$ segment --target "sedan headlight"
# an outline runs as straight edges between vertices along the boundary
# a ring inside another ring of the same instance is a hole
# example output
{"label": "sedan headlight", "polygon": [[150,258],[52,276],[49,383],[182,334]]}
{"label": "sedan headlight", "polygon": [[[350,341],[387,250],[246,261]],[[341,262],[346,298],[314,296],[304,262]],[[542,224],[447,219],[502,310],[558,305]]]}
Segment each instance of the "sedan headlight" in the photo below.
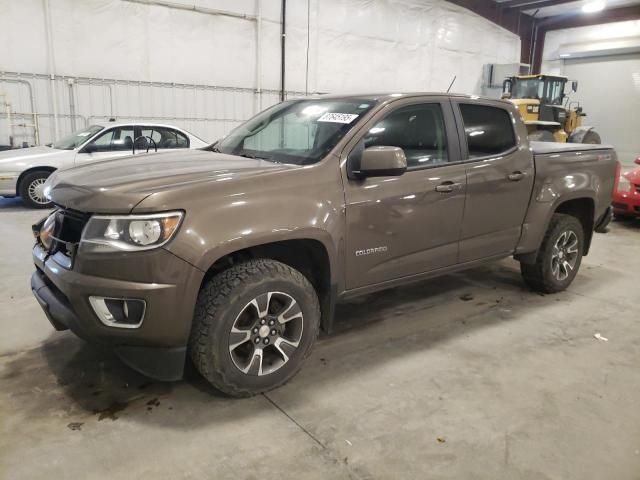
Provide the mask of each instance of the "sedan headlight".
{"label": "sedan headlight", "polygon": [[177,231],[183,217],[182,211],[164,213],[143,215],[108,216],[96,215],[91,217],[86,226],[82,235],[81,248],[86,251],[95,252],[136,251],[154,249],[167,243]]}
{"label": "sedan headlight", "polygon": [[619,178],[618,187],[618,191],[627,192],[631,191],[632,189],[632,185],[630,181],[625,177],[621,175]]}

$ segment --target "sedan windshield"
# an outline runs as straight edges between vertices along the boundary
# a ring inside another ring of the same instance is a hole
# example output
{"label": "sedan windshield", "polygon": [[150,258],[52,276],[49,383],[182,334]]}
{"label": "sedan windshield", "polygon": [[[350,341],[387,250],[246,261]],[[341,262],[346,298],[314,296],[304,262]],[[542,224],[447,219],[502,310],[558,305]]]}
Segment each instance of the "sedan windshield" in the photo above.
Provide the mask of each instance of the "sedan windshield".
{"label": "sedan windshield", "polygon": [[325,99],[286,101],[271,107],[235,129],[226,137],[213,146],[214,151],[253,158],[259,158],[284,163],[301,164],[309,164],[317,162],[327,154],[363,116],[368,111],[376,104],[373,99],[353,99],[347,100]]}
{"label": "sedan windshield", "polygon": [[96,125],[93,125],[75,132],[52,144],[52,148],[64,150],[72,150],[78,147],[95,134],[104,129],[104,127]]}

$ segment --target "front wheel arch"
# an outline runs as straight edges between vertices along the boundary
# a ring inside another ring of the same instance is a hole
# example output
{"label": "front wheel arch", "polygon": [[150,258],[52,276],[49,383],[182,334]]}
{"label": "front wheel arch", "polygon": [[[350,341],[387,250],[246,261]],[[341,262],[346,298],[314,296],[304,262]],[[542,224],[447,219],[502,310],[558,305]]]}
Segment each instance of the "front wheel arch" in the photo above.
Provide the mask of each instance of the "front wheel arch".
{"label": "front wheel arch", "polygon": [[54,172],[56,168],[48,166],[40,166],[36,167],[32,167],[24,171],[20,174],[16,183],[16,196],[19,196],[21,184],[24,179],[28,174],[36,172],[47,172],[50,174]]}

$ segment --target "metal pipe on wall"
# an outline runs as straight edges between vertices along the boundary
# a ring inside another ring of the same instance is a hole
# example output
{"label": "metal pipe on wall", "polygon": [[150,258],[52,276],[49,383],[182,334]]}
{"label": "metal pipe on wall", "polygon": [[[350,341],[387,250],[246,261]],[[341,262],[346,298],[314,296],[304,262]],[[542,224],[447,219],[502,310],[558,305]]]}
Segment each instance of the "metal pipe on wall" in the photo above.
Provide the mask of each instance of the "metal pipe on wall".
{"label": "metal pipe on wall", "polygon": [[162,0],[121,0],[131,3],[136,3],[146,5],[159,6],[173,9],[189,11],[211,15],[224,16],[240,19],[255,21],[257,16],[244,14],[228,11],[198,6],[194,4],[193,5],[176,3]]}
{"label": "metal pipe on wall", "polygon": [[71,121],[71,130],[74,131],[76,130],[75,115],[76,115],[75,98],[73,85],[74,85],[73,79],[68,79],[67,82],[68,86],[69,102],[69,109]]}
{"label": "metal pipe on wall", "polygon": [[256,0],[256,15],[257,19],[256,24],[256,102],[257,108],[254,109],[255,113],[262,111],[262,56],[261,47],[262,25],[261,4],[261,0]]}
{"label": "metal pipe on wall", "polygon": [[50,83],[52,94],[52,108],[54,120],[54,126],[53,141],[57,140],[59,136],[58,109],[58,98],[55,73],[55,58],[53,44],[52,23],[49,0],[43,0],[45,16],[45,26],[47,42],[47,51]]}
{"label": "metal pipe on wall", "polygon": [[38,145],[40,141],[40,135],[38,121],[38,115],[36,111],[36,106],[35,97],[32,85],[29,81],[22,79],[5,78],[0,75],[0,82],[12,83],[21,84],[26,86],[28,90],[29,99],[30,103],[31,115],[33,119],[34,137],[35,144]]}
{"label": "metal pipe on wall", "polygon": [[281,9],[281,87],[280,100],[283,101],[285,100],[285,76],[286,54],[285,55],[286,45],[286,0],[282,0]]}

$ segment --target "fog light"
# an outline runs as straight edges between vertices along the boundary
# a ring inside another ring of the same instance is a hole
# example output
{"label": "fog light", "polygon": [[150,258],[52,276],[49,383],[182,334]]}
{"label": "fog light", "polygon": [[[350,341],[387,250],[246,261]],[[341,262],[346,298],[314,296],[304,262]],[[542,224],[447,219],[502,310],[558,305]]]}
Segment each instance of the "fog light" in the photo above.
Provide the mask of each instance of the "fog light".
{"label": "fog light", "polygon": [[137,299],[90,296],[89,301],[94,311],[102,323],[107,326],[121,328],[137,328],[142,324],[146,308],[146,301]]}

